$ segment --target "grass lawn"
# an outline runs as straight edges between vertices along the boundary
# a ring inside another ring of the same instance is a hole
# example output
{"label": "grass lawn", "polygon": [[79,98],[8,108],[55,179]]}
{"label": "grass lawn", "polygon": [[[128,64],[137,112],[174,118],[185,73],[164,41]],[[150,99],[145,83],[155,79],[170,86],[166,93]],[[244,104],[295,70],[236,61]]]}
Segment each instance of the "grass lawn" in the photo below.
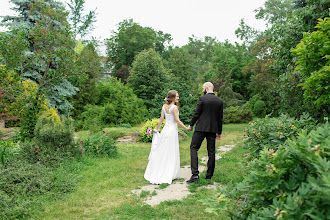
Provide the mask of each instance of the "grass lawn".
{"label": "grass lawn", "polygon": [[[138,143],[134,144],[118,144],[118,150],[119,154],[117,158],[95,158],[87,157],[82,159],[86,161],[86,166],[80,172],[81,180],[75,192],[69,194],[63,199],[55,201],[44,201],[45,210],[41,210],[35,209],[34,216],[35,219],[105,219],[113,218],[126,219],[184,219],[188,218],[199,219],[209,219],[216,216],[203,212],[205,208],[198,200],[210,197],[215,194],[212,190],[201,188],[196,184],[191,195],[181,201],[166,201],[157,206],[152,207],[143,203],[143,199],[135,195],[128,196],[132,190],[149,184],[143,177],[147,163],[150,147],[150,143]],[[243,173],[240,163],[244,150],[239,147],[235,147],[234,149],[226,154],[224,159],[217,161],[214,181],[224,184],[231,180],[236,181],[240,179]],[[243,131],[246,124],[230,124],[224,126],[222,140],[217,142],[217,146],[239,143],[242,139]],[[191,137],[189,137],[180,142],[180,146],[181,166],[190,164],[190,152],[189,148]],[[199,158],[207,155],[206,144],[205,140],[199,152]],[[138,128],[118,128],[132,133],[139,130]],[[229,219],[226,213],[220,213],[219,219]],[[86,137],[86,134],[80,133],[78,137]]]}

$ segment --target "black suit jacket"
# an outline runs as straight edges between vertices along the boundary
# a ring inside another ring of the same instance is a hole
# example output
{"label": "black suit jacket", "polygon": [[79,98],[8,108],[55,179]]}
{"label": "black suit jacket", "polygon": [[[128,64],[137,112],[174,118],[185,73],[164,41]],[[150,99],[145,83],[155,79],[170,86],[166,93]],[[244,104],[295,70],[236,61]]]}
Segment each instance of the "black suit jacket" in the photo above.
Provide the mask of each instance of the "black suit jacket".
{"label": "black suit jacket", "polygon": [[206,95],[199,97],[198,103],[192,119],[189,126],[193,127],[197,121],[197,123],[194,131],[208,132],[220,134],[222,133],[223,115],[223,101],[213,93],[207,93]]}

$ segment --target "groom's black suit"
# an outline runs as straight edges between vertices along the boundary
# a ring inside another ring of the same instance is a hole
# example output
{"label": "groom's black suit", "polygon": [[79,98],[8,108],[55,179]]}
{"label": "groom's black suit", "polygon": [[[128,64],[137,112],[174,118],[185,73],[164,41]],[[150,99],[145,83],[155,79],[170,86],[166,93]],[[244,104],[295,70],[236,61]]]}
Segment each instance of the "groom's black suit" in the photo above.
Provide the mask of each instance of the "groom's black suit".
{"label": "groom's black suit", "polygon": [[209,159],[207,165],[208,168],[206,176],[210,178],[213,176],[214,169],[215,165],[215,146],[216,134],[222,134],[223,112],[223,101],[219,98],[213,93],[207,93],[206,95],[199,97],[198,103],[192,119],[189,126],[193,127],[196,122],[197,122],[190,146],[191,164],[192,175],[196,177],[199,173],[198,168],[198,156],[197,152],[199,149],[205,137],[207,140],[207,145],[208,155]]}

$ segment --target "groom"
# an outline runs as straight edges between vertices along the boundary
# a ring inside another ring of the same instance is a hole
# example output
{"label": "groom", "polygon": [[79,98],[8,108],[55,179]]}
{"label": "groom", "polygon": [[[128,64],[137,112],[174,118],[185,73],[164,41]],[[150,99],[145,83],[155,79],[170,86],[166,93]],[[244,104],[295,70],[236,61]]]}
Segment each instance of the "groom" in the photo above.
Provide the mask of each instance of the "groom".
{"label": "groom", "polygon": [[207,141],[208,158],[206,179],[210,179],[213,175],[215,166],[215,141],[221,139],[222,128],[223,118],[223,101],[215,95],[213,91],[214,87],[211,82],[205,82],[203,88],[204,96],[199,97],[198,103],[192,119],[188,128],[190,132],[197,121],[197,122],[190,146],[191,164],[191,168],[192,174],[191,178],[186,183],[191,183],[199,181],[198,160],[198,155],[197,153],[205,137]]}

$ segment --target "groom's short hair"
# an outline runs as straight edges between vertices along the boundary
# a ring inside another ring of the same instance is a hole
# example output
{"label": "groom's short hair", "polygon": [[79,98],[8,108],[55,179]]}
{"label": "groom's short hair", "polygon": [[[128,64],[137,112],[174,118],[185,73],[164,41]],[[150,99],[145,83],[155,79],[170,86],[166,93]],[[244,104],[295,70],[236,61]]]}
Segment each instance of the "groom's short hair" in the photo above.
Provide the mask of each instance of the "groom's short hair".
{"label": "groom's short hair", "polygon": [[203,87],[207,87],[213,90],[214,88],[213,84],[211,82],[207,82],[203,84]]}

